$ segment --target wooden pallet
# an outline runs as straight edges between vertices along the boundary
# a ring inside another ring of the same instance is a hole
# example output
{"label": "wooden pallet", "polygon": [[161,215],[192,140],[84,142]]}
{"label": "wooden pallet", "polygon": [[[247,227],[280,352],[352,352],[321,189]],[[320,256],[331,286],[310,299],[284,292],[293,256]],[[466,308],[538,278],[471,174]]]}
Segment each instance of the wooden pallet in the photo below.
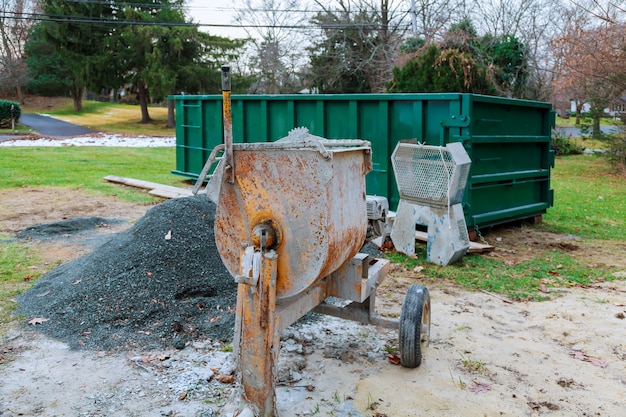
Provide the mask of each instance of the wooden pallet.
{"label": "wooden pallet", "polygon": [[[483,244],[476,242],[470,241],[470,246],[467,253],[480,253],[489,252],[495,249],[493,245]],[[428,242],[428,236],[426,232],[420,231],[416,231],[415,234],[416,240],[423,242]]]}
{"label": "wooden pallet", "polygon": [[155,196],[171,199],[172,198],[187,197],[192,195],[191,189],[188,189],[165,185],[157,183],[135,179],[110,175],[103,178],[110,182],[121,184],[138,188],[151,190],[148,193]]}

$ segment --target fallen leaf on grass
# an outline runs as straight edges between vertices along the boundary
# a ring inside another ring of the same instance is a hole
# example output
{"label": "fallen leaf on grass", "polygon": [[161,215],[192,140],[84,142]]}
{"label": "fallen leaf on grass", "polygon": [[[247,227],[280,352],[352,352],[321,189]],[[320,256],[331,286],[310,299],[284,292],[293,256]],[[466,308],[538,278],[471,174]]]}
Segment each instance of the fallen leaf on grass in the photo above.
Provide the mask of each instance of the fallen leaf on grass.
{"label": "fallen leaf on grass", "polygon": [[607,361],[594,358],[590,357],[581,352],[577,351],[572,351],[571,353],[570,351],[570,356],[583,361],[588,362],[595,366],[603,368],[605,368],[609,365]]}
{"label": "fallen leaf on grass", "polygon": [[399,365],[401,361],[400,357],[396,354],[389,354],[387,357],[388,361],[392,364],[395,365]]}
{"label": "fallen leaf on grass", "polygon": [[539,290],[542,292],[547,293],[548,291],[548,290],[545,284],[543,283],[541,283],[539,287]]}
{"label": "fallen leaf on grass", "polygon": [[34,318],[29,321],[28,320],[28,324],[34,325],[41,324],[50,320],[46,318],[37,317],[39,318]]}
{"label": "fallen leaf on grass", "polygon": [[215,379],[220,382],[226,384],[233,384],[234,382],[234,376],[231,375],[221,374],[216,376],[215,375]]}

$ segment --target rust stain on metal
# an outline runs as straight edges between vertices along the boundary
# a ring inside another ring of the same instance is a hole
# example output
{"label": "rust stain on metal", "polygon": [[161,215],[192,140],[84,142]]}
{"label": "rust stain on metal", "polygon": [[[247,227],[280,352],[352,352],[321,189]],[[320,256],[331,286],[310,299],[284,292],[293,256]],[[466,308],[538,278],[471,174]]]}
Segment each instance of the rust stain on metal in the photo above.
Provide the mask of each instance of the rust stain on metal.
{"label": "rust stain on metal", "polygon": [[[367,168],[370,157],[363,149],[352,152],[341,152],[326,160],[316,149],[290,150],[270,149],[266,151],[258,144],[250,151],[246,150],[245,144],[234,144],[234,161],[237,167],[236,185],[220,194],[220,204],[226,213],[222,218],[231,224],[218,248],[231,247],[225,261],[232,264],[228,268],[231,273],[239,268],[240,247],[243,241],[252,241],[252,229],[257,222],[265,218],[272,218],[283,229],[283,242],[277,249],[279,257],[277,287],[278,297],[289,297],[303,291],[317,280],[330,273],[357,252],[364,240],[366,228],[366,213],[364,196],[365,182],[362,173]],[[216,235],[216,240],[223,238]]]}
{"label": "rust stain on metal", "polygon": [[[290,297],[298,296],[298,303],[318,303],[322,300],[303,298],[313,290],[321,297],[332,290],[322,280],[334,272],[357,253],[364,241],[367,227],[364,173],[371,169],[371,156],[367,149],[330,151],[330,158],[326,157],[316,148],[296,149],[274,144],[265,147],[260,144],[233,144],[233,163],[237,168],[234,183],[222,182],[215,221],[216,243],[225,265],[233,275],[240,274],[242,254],[246,246],[254,246],[258,251],[260,244],[259,232],[277,231],[271,240],[274,249],[263,254],[259,283],[255,288],[241,283],[238,288],[237,327],[239,334],[239,358],[245,397],[260,410],[261,415],[273,416],[275,411],[275,392],[274,363],[278,354],[281,319],[286,319],[276,307],[277,299],[284,305],[294,301]],[[359,295],[358,283],[351,283]],[[289,310],[293,316],[297,308]]]}

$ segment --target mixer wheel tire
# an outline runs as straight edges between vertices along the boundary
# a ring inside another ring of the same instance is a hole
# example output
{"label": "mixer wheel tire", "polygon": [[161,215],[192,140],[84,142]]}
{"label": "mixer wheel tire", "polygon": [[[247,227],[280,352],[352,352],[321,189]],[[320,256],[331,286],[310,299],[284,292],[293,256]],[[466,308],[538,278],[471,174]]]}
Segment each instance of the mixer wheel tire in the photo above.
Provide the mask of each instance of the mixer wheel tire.
{"label": "mixer wheel tire", "polygon": [[421,364],[422,358],[422,346],[427,346],[430,334],[430,296],[427,288],[420,285],[413,284],[409,288],[403,303],[400,318],[399,338],[400,362],[403,367],[412,368],[416,368]]}

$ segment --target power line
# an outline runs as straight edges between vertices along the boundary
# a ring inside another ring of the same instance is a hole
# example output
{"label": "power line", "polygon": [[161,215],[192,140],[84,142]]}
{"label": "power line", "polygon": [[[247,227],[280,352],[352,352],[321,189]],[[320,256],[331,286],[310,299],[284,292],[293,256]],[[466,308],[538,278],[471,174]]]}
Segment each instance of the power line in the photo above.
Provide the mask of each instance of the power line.
{"label": "power line", "polygon": [[11,19],[44,22],[69,23],[82,24],[102,24],[123,25],[146,26],[185,27],[204,27],[261,29],[266,28],[295,29],[335,29],[339,30],[343,29],[364,28],[372,30],[388,30],[390,26],[374,23],[337,23],[317,25],[276,25],[228,24],[173,22],[164,21],[115,19],[97,18],[82,16],[54,15],[40,14],[34,13],[27,15],[20,13],[5,11],[0,13],[0,19]]}
{"label": "power line", "polygon": [[[69,3],[112,5],[126,7],[124,6],[159,9],[160,8],[174,8],[196,10],[202,10],[226,12],[249,11],[255,13],[269,11],[263,8],[231,7],[203,7],[182,5],[171,3],[162,3],[158,4],[150,3],[137,3],[121,1],[121,2],[105,0],[64,0]],[[327,10],[317,9],[308,9],[271,9],[271,12],[290,13],[305,13],[309,14],[326,13]],[[332,10],[328,10],[328,12],[335,14],[342,14],[347,12],[342,9],[334,9]],[[409,10],[397,10],[398,13],[402,14],[409,13]],[[384,9],[386,10],[375,10],[382,12],[390,12],[395,10]]]}

